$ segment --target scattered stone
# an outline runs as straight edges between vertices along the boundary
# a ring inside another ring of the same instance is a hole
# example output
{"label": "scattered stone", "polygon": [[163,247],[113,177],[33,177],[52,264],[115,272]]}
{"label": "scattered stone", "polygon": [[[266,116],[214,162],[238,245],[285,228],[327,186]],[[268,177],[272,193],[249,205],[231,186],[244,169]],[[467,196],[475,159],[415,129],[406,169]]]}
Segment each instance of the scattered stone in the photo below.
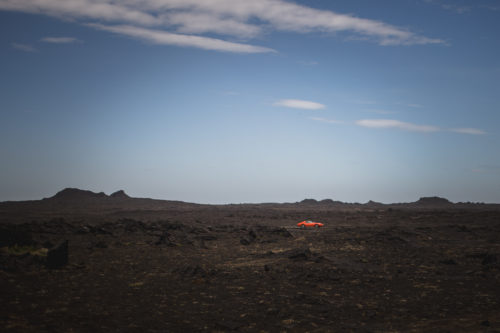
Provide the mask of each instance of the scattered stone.
{"label": "scattered stone", "polygon": [[205,277],[207,276],[207,272],[200,266],[198,265],[194,265],[196,266],[188,266],[183,269],[182,274],[185,277]]}
{"label": "scattered stone", "polygon": [[224,320],[217,323],[217,324],[221,329],[235,331],[233,330],[237,330],[244,325],[235,321],[228,320]]}
{"label": "scattered stone", "polygon": [[240,243],[243,245],[249,245],[254,242],[257,238],[257,234],[256,234],[255,230],[251,229],[248,233],[248,234],[242,237],[241,236]]}
{"label": "scattered stone", "polygon": [[493,264],[497,262],[497,258],[496,255],[492,254],[487,254],[483,257],[482,264],[482,265],[486,265]]}
{"label": "scattered stone", "polygon": [[256,234],[255,230],[251,229],[248,234],[248,235],[250,238],[255,240],[257,238],[257,234]]}
{"label": "scattered stone", "polygon": [[314,261],[317,263],[325,262],[329,262],[332,261],[328,258],[322,255],[321,255],[314,257]]}
{"label": "scattered stone", "polygon": [[107,230],[102,227],[98,226],[94,227],[95,226],[85,226],[80,230],[84,231],[89,230],[87,231],[95,235],[98,234],[102,235],[107,234],[111,234],[113,233]]}
{"label": "scattered stone", "polygon": [[249,239],[247,238],[249,237],[241,237],[240,242],[243,245],[250,245],[252,241]]}
{"label": "scattered stone", "polygon": [[99,248],[103,249],[108,247],[108,246],[105,242],[101,240],[101,241],[96,242],[94,245],[95,248]]}
{"label": "scattered stone", "polygon": [[485,265],[495,264],[497,261],[497,256],[494,254],[483,252],[479,253],[477,253],[469,255],[466,257],[477,259],[482,259],[481,264],[487,266]]}
{"label": "scattered stone", "polygon": [[172,247],[177,245],[170,239],[171,235],[171,234],[165,231],[160,237],[158,241],[154,244],[157,245],[163,245],[172,246]]}
{"label": "scattered stone", "polygon": [[293,319],[292,318],[288,319],[285,319],[281,321],[281,323],[283,327],[291,329],[291,328],[295,327],[297,322]]}
{"label": "scattered stone", "polygon": [[471,232],[471,230],[464,225],[461,225],[457,226],[459,232]]}
{"label": "scattered stone", "polygon": [[311,258],[312,257],[312,253],[309,248],[305,248],[307,249],[294,249],[287,252],[287,255],[289,259],[299,261],[303,260],[307,260]]}
{"label": "scattered stone", "polygon": [[457,262],[455,260],[451,259],[447,259],[439,261],[441,264],[450,265],[457,265]]}
{"label": "scattered stone", "polygon": [[293,236],[286,228],[282,227],[274,227],[276,228],[271,228],[268,230],[267,231],[271,234],[281,236],[286,238],[293,237]]}
{"label": "scattered stone", "polygon": [[117,222],[116,227],[120,227],[124,229],[127,233],[134,233],[139,231],[143,231],[147,230],[147,227],[145,223],[141,221],[139,221],[132,219],[122,219]]}
{"label": "scattered stone", "polygon": [[210,241],[217,240],[217,236],[209,234],[205,235],[198,236],[198,238],[204,241]]}

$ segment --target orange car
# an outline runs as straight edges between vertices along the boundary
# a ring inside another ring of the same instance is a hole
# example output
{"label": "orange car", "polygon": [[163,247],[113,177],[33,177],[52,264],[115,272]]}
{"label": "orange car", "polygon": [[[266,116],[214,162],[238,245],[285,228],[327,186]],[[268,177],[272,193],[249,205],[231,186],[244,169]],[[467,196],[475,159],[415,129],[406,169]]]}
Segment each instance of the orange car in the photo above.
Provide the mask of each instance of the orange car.
{"label": "orange car", "polygon": [[304,229],[307,227],[312,227],[316,228],[323,227],[324,225],[323,223],[310,221],[311,220],[307,220],[300,222],[296,225],[298,226],[303,229]]}

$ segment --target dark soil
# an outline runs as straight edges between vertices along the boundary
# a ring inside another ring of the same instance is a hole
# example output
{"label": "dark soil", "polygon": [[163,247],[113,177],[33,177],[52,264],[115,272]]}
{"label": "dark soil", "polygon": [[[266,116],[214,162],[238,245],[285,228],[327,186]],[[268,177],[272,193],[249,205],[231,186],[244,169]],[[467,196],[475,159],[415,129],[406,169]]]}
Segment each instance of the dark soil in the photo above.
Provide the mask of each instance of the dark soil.
{"label": "dark soil", "polygon": [[[49,199],[42,202],[2,204],[0,275],[0,326],[3,332],[194,332],[199,331],[284,332],[500,332],[500,210],[474,209],[349,209],[313,207],[308,202],[301,205],[244,205],[210,206],[171,203],[153,208],[143,203],[134,207],[132,199],[120,195],[128,204],[55,203]],[[300,230],[294,225],[305,218],[325,222],[325,227],[315,230]],[[50,257],[51,251],[57,251],[56,264]]]}

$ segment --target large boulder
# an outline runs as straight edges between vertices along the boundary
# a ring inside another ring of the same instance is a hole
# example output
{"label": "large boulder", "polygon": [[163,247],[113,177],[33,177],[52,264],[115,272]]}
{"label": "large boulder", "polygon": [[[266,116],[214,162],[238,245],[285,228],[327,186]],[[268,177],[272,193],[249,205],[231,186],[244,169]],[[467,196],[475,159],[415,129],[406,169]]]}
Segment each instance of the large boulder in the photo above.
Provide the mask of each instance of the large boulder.
{"label": "large boulder", "polygon": [[68,264],[68,253],[69,255],[68,246],[68,240],[66,240],[48,250],[47,255],[46,264],[47,268],[54,269],[63,267]]}

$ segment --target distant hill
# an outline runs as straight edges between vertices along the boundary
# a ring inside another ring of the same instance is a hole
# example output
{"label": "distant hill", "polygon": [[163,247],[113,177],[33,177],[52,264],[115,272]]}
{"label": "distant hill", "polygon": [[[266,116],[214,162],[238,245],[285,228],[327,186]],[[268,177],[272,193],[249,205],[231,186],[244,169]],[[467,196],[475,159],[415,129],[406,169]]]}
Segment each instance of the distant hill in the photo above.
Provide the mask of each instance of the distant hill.
{"label": "distant hill", "polygon": [[79,200],[95,199],[110,198],[120,199],[131,198],[122,190],[117,191],[108,196],[103,192],[98,192],[98,193],[87,190],[83,190],[76,188],[65,188],[57,193],[49,199],[66,200],[68,201]]}
{"label": "distant hill", "polygon": [[302,209],[313,209],[324,210],[345,209],[349,210],[356,209],[378,210],[387,209],[469,209],[500,209],[500,204],[490,204],[466,202],[454,203],[445,198],[436,196],[422,197],[418,200],[413,202],[387,203],[382,203],[371,200],[365,203],[351,203],[328,199],[319,200],[308,198],[301,201],[290,203],[270,203],[224,204],[220,205],[200,204],[179,201],[145,198],[134,198],[126,194],[124,190],[119,190],[109,195],[102,192],[96,192],[74,188],[65,188],[51,197],[40,200],[0,202],[0,213],[3,208],[15,207],[28,210],[34,207],[54,211],[68,209],[73,212],[82,211],[82,212],[102,209],[115,210],[135,210],[139,211],[146,210],[156,211],[170,209],[193,209],[197,207],[206,207],[228,206],[244,208],[255,207]]}
{"label": "distant hill", "polygon": [[431,197],[422,197],[417,201],[415,203],[416,205],[423,206],[444,206],[453,205],[453,203],[448,200],[448,199],[435,196]]}
{"label": "distant hill", "polygon": [[96,193],[88,190],[83,190],[75,188],[65,188],[57,193],[52,197],[50,199],[76,200],[96,198],[104,198],[109,197],[103,192]]}
{"label": "distant hill", "polygon": [[301,201],[300,200],[299,204],[314,205],[339,205],[346,204],[340,201],[335,201],[331,199],[324,199],[319,201],[314,199],[305,199]]}
{"label": "distant hill", "polygon": [[318,204],[318,201],[314,199],[305,199],[301,201],[300,200],[300,204]]}
{"label": "distant hill", "polygon": [[382,209],[385,207],[390,207],[394,206],[398,208],[418,208],[416,207],[425,208],[430,208],[451,207],[456,205],[448,200],[448,199],[436,196],[431,197],[422,197],[418,200],[414,202],[404,203],[390,204],[386,204],[370,200],[364,204],[356,203],[348,203],[340,201],[335,201],[331,199],[324,199],[320,201],[314,199],[308,198],[296,203],[296,205],[310,206],[319,207],[335,207],[340,208],[344,207],[349,208],[355,207],[373,209]]}
{"label": "distant hill", "polygon": [[364,205],[366,206],[375,207],[384,206],[384,204],[379,202],[375,202],[375,201],[370,200]]}

